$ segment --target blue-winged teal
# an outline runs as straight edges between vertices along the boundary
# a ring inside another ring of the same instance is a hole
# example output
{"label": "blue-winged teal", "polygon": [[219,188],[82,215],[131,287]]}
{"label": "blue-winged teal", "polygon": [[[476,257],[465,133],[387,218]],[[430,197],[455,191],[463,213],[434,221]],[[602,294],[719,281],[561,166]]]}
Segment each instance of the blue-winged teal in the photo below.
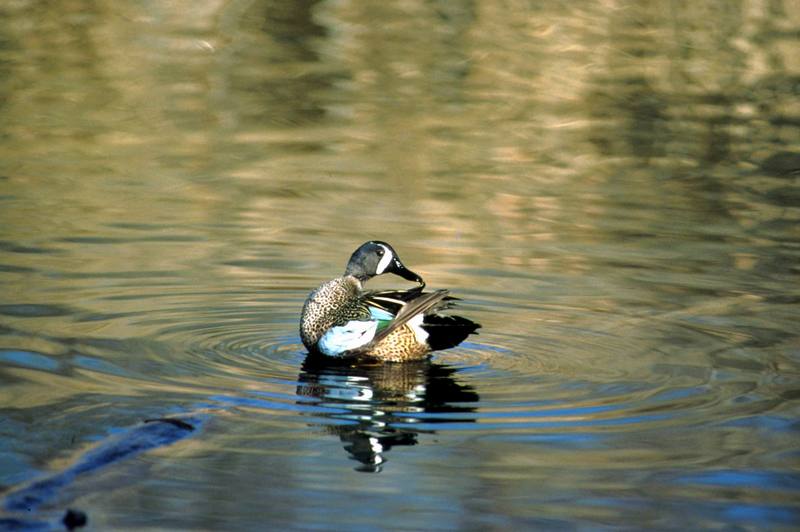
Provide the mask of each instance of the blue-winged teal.
{"label": "blue-winged teal", "polygon": [[[308,351],[336,357],[366,357],[395,362],[425,358],[431,350],[445,349],[457,345],[481,325],[462,317],[441,315],[436,312],[451,306],[455,298],[448,296],[448,290],[424,292],[425,283],[421,277],[405,267],[392,247],[382,241],[369,241],[360,246],[351,256],[343,276],[324,283],[310,294],[303,307],[300,328],[301,338]],[[412,289],[401,291],[364,291],[362,284],[372,277],[386,273],[392,273],[420,285]]]}

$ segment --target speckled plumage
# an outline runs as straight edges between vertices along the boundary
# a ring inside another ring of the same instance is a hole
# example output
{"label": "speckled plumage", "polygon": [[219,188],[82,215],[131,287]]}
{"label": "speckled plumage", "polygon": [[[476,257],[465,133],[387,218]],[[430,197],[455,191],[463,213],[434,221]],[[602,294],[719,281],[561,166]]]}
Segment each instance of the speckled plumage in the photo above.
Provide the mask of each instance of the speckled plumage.
{"label": "speckled plumage", "polygon": [[349,275],[325,282],[310,294],[303,307],[300,328],[300,336],[307,349],[315,351],[317,342],[326,331],[332,327],[342,325],[350,320],[364,320],[370,318],[369,310],[362,300],[362,287],[360,281],[354,277]]}
{"label": "speckled plumage", "polygon": [[370,355],[376,358],[387,361],[398,362],[421,359],[428,355],[430,348],[426,343],[420,343],[410,326],[406,324],[389,334],[370,350]]}

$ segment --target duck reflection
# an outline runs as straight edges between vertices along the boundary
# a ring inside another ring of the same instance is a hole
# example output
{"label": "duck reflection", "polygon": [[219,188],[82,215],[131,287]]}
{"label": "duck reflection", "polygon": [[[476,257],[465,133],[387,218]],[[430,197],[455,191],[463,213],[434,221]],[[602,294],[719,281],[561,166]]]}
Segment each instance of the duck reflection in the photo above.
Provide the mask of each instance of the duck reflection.
{"label": "duck reflection", "polygon": [[[432,432],[429,427],[431,423],[474,422],[473,415],[428,418],[424,415],[430,413],[469,414],[477,409],[463,403],[476,403],[480,398],[471,386],[457,383],[454,378],[457,369],[425,360],[397,364],[393,363],[355,364],[309,354],[303,364],[296,393],[301,396],[319,398],[319,404],[337,408],[337,412],[326,417],[344,422],[328,426],[326,430],[339,436],[348,454],[361,464],[355,470],[367,472],[380,472],[387,452],[396,445],[417,445],[419,432]],[[415,429],[413,424],[425,422],[426,429]]]}

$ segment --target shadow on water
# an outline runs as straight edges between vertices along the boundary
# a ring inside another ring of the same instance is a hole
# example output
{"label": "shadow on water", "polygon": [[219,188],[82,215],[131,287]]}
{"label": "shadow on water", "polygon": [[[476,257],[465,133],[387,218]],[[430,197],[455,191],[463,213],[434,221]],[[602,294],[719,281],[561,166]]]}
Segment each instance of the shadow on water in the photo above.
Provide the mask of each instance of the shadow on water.
{"label": "shadow on water", "polygon": [[[380,472],[386,459],[384,455],[395,446],[418,445],[418,434],[430,430],[413,430],[413,424],[423,420],[419,417],[431,413],[467,414],[475,412],[479,396],[471,386],[457,383],[455,368],[425,360],[400,364],[390,363],[378,363],[370,365],[355,365],[310,354],[303,363],[297,390],[299,396],[318,398],[320,404],[337,407],[336,413],[326,415],[332,423],[325,428],[339,437],[350,457],[360,463],[356,470],[364,472]],[[471,416],[460,417],[456,415],[445,419],[436,419],[440,423],[475,422]]]}

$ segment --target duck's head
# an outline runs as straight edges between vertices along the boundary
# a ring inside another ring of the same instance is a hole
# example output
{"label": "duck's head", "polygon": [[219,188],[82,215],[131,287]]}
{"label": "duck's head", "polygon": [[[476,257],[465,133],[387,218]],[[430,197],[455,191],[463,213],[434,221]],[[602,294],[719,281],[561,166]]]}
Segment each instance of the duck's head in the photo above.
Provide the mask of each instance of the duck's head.
{"label": "duck's head", "polygon": [[394,249],[387,243],[380,241],[368,241],[360,246],[351,256],[346,268],[345,275],[351,275],[364,282],[375,276],[387,273],[393,273],[407,280],[419,283],[424,288],[425,282],[419,275],[408,269],[403,265]]}

